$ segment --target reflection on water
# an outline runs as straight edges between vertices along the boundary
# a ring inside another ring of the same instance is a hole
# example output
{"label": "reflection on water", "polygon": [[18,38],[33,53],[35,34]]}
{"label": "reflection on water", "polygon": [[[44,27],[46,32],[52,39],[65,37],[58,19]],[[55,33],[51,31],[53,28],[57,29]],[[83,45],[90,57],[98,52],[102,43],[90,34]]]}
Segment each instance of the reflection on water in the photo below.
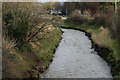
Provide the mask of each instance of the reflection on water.
{"label": "reflection on water", "polygon": [[63,36],[63,38],[56,51],[54,56],[53,61],[50,65],[49,69],[40,76],[43,78],[109,78],[113,77],[111,75],[110,69],[108,65],[101,57],[96,54],[98,53],[93,50],[95,49],[91,49],[91,42],[85,34],[85,33],[80,31],[69,29],[61,29],[64,31]]}

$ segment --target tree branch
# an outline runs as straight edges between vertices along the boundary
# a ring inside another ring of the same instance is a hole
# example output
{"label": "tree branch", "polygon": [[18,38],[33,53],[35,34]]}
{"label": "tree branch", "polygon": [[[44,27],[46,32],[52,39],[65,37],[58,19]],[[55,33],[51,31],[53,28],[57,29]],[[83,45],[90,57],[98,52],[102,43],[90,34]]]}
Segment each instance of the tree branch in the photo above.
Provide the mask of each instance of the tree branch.
{"label": "tree branch", "polygon": [[39,30],[35,32],[27,41],[28,42],[37,35],[40,31],[41,30],[42,30],[45,25],[44,23],[41,28],[37,29]]}

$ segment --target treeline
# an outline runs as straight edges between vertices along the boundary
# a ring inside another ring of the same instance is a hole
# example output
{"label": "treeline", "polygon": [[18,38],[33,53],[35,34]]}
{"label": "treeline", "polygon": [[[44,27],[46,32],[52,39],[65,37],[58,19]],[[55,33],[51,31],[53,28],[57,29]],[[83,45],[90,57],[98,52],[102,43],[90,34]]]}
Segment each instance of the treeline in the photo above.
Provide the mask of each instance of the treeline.
{"label": "treeline", "polygon": [[67,11],[67,15],[70,15],[71,12],[76,9],[79,10],[81,10],[81,13],[85,12],[83,11],[86,10],[90,10],[92,15],[93,15],[98,12],[104,11],[105,12],[109,6],[113,6],[115,9],[114,4],[115,3],[111,3],[107,2],[109,3],[99,2],[65,2],[61,9],[64,14],[66,14]]}

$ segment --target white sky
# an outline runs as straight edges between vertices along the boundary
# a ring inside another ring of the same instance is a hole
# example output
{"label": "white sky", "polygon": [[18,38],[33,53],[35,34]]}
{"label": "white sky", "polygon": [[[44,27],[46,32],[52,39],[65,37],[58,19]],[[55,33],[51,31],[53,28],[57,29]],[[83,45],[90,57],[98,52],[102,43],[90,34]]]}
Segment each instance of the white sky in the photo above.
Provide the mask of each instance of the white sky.
{"label": "white sky", "polygon": [[66,2],[68,0],[38,0],[38,2]]}
{"label": "white sky", "polygon": [[0,0],[0,1],[5,2],[111,2],[120,1],[120,0]]}
{"label": "white sky", "polygon": [[[118,1],[116,0],[38,0],[38,2],[113,2]],[[119,2],[120,0],[118,0]]]}

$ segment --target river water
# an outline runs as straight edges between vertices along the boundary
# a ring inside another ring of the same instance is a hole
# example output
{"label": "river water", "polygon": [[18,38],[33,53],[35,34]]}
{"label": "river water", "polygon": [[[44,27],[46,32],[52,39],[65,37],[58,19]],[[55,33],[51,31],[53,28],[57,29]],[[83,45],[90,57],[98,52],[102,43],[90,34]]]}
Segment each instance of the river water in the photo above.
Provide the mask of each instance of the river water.
{"label": "river water", "polygon": [[110,71],[110,67],[108,65],[94,50],[95,49],[91,49],[91,46],[92,44],[88,37],[84,34],[86,33],[77,30],[67,29],[62,29],[63,32],[64,30],[63,36],[62,34],[62,39],[57,49],[56,50],[53,60],[53,61],[50,65],[50,66],[46,72],[45,72],[40,76],[43,78],[111,78],[112,76]]}

